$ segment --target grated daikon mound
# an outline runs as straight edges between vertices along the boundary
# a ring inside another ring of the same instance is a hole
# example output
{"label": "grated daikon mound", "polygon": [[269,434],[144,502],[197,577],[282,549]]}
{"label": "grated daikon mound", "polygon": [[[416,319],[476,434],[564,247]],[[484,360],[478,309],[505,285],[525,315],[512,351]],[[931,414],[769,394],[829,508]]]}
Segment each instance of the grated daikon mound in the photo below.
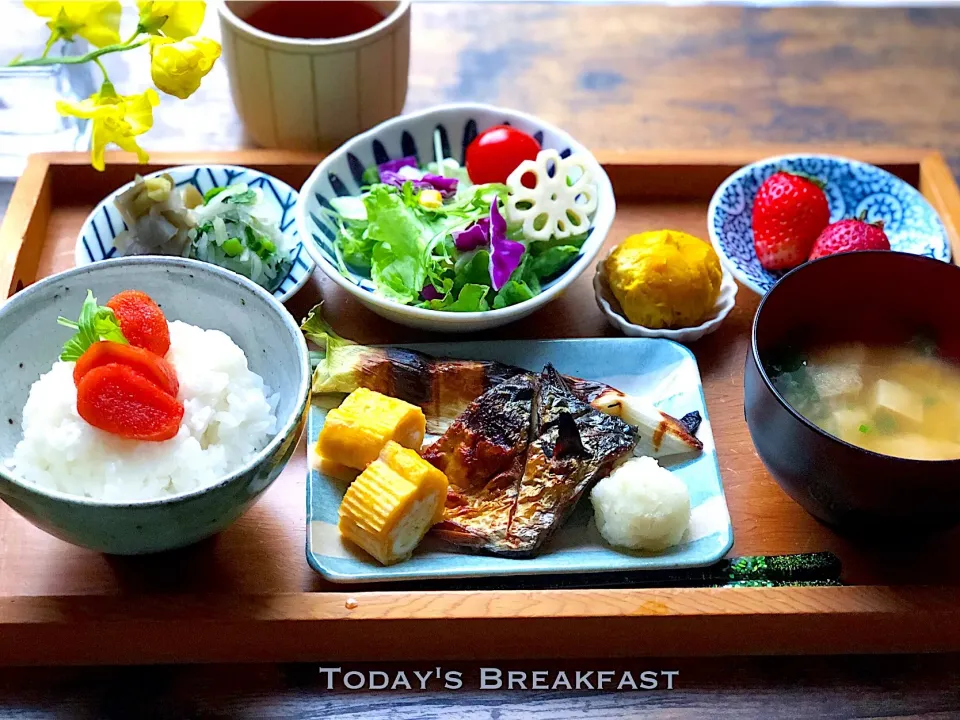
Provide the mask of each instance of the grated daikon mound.
{"label": "grated daikon mound", "polygon": [[691,508],[688,490],[681,480],[650,457],[631,458],[616,469],[593,488],[590,498],[595,514],[595,522],[603,538],[612,545],[636,550],[661,551],[678,544],[681,540],[689,524]]}

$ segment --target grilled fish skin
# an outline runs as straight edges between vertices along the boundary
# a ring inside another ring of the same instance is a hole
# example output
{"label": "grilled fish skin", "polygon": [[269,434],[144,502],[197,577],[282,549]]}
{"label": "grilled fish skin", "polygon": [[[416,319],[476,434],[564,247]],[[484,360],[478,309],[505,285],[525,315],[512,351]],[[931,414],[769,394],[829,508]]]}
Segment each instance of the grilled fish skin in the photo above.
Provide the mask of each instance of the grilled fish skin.
{"label": "grilled fish skin", "polygon": [[[427,418],[427,431],[432,434],[443,434],[465,409],[488,389],[528,371],[518,367],[497,362],[435,358],[420,352],[400,348],[363,346],[338,336],[322,317],[321,307],[316,306],[301,325],[304,335],[323,349],[313,380],[314,401],[323,404],[323,394],[351,392],[359,387],[364,387],[419,405]],[[657,457],[703,451],[702,442],[695,437],[697,422],[686,424],[659,410],[643,398],[627,395],[605,384],[569,376],[563,377],[573,395],[600,411],[618,417],[639,428],[642,437],[635,453]]]}
{"label": "grilled fish skin", "polygon": [[509,557],[529,557],[536,554],[568,517],[586,490],[632,450],[638,439],[637,430],[618,418],[600,413],[573,395],[556,369],[547,366],[539,378],[527,372],[495,387],[473,402],[438,441],[426,448],[422,456],[447,474],[450,487],[443,521],[430,532],[461,548]]}
{"label": "grilled fish skin", "polygon": [[632,451],[638,440],[637,430],[618,418],[601,413],[573,395],[560,374],[548,364],[542,372],[534,417],[538,433],[529,447],[526,462],[504,548],[498,548],[496,554],[518,557],[529,557],[537,554],[570,515],[585,492]]}
{"label": "grilled fish skin", "polygon": [[422,452],[422,457],[447,475],[449,486],[444,521],[433,528],[433,533],[456,545],[479,549],[492,549],[505,541],[530,439],[531,418],[537,379],[533,374],[523,373],[492,388],[468,406],[449,428],[445,434]]}

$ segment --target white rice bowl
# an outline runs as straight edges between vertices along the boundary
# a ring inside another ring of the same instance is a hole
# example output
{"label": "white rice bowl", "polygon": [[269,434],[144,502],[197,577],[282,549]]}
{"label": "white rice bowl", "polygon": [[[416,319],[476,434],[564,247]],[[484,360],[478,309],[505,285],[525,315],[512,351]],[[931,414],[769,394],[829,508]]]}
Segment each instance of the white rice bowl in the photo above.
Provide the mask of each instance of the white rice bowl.
{"label": "white rice bowl", "polygon": [[272,395],[260,376],[248,369],[246,355],[225,333],[175,321],[169,324],[171,346],[166,358],[176,369],[180,387],[178,397],[186,410],[177,436],[161,443],[125,439],[90,426],[77,413],[77,396],[73,378],[74,363],[59,361],[31,387],[23,413],[23,438],[5,463],[13,474],[25,481],[49,489],[109,502],[154,500],[210,486],[250,461],[276,433],[278,395]]}

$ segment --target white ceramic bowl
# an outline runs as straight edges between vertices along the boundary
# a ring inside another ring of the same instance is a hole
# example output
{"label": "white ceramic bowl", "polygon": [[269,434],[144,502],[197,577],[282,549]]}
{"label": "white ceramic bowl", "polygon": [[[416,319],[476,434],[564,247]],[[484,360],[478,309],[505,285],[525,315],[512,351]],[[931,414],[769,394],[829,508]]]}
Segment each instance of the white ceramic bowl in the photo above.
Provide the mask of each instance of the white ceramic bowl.
{"label": "white ceramic bowl", "polygon": [[723,270],[719,296],[712,312],[701,324],[690,328],[670,329],[653,329],[631,323],[625,316],[608,283],[603,260],[597,263],[593,282],[597,304],[611,325],[629,337],[664,338],[683,343],[693,342],[717,330],[723,321],[735,305],[738,288],[737,282],[727,270]]}
{"label": "white ceramic bowl", "polygon": [[[172,167],[146,174],[145,179],[168,173],[178,186],[193,184],[201,194],[215,187],[241,182],[262,190],[264,202],[271,206],[279,219],[279,226],[289,245],[296,248],[293,265],[273,295],[281,302],[286,302],[308,281],[316,266],[309,253],[303,251],[293,214],[298,196],[298,192],[281,180],[254,169],[230,165],[204,164]],[[87,217],[78,235],[75,248],[75,265],[79,267],[118,257],[114,244],[115,237],[127,227],[114,204],[115,198],[133,185],[132,180],[104,198]]]}
{"label": "white ceramic bowl", "polygon": [[255,457],[209,486],[152,500],[122,501],[96,500],[40,486],[17,478],[0,460],[0,499],[37,527],[76,545],[111,554],[144,554],[185,546],[223,530],[243,514],[275,480],[294,453],[305,422],[309,400],[311,374],[306,344],[295,320],[266,291],[245,278],[214,265],[177,257],[138,256],[96,263],[50,276],[11,296],[0,308],[0,365],[5,371],[4,393],[0,393],[0,436],[0,458],[9,458],[22,437],[21,415],[33,383],[51,368],[72,331],[58,326],[57,316],[75,317],[89,288],[102,301],[125,289],[140,289],[159,301],[167,317],[225,333],[244,350],[250,367],[280,397],[276,412],[278,432]]}
{"label": "white ceramic bowl", "polygon": [[[531,314],[559,296],[594,260],[604,242],[615,216],[615,201],[609,177],[590,152],[568,134],[552,125],[525,113],[481,104],[451,104],[392,119],[352,139],[325,158],[302,186],[296,212],[297,224],[305,246],[324,273],[361,303],[383,317],[406,326],[446,332],[469,332],[501,326]],[[435,129],[440,131],[445,154],[463,162],[465,150],[476,134],[492,126],[505,123],[537,137],[543,148],[586,154],[592,163],[598,190],[598,207],[591,222],[590,233],[577,259],[563,274],[543,285],[543,291],[534,298],[505,308],[479,312],[455,313],[406,306],[376,295],[368,278],[358,275],[343,276],[337,268],[333,249],[334,227],[324,216],[323,209],[331,196],[360,194],[360,177],[366,167],[408,155],[420,155],[422,161],[433,160],[433,138]]]}
{"label": "white ceramic bowl", "polygon": [[[358,133],[401,112],[407,96],[410,53],[411,0],[367,2],[384,16],[380,22],[358,33],[334,38],[295,38],[271,34],[249,24],[247,20],[264,3],[245,0],[232,0],[218,4],[223,50],[223,56],[235,108],[246,130],[260,146],[299,150],[329,150]],[[298,6],[290,4],[284,10],[292,15],[298,12]]]}

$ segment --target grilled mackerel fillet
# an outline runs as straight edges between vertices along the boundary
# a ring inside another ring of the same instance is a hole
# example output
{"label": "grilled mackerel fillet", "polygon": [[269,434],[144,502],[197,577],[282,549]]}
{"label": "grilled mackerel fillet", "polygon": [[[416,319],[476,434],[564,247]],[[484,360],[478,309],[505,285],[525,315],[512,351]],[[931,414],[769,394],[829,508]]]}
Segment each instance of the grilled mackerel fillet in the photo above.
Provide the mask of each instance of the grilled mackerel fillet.
{"label": "grilled mackerel fillet", "polygon": [[632,452],[638,440],[637,430],[618,418],[599,412],[572,394],[563,377],[549,364],[538,378],[526,372],[491,389],[469,405],[442,437],[425,449],[422,456],[447,474],[450,487],[443,522],[434,527],[432,533],[459,547],[503,556],[528,557],[535,555],[569,516],[586,490]]}

